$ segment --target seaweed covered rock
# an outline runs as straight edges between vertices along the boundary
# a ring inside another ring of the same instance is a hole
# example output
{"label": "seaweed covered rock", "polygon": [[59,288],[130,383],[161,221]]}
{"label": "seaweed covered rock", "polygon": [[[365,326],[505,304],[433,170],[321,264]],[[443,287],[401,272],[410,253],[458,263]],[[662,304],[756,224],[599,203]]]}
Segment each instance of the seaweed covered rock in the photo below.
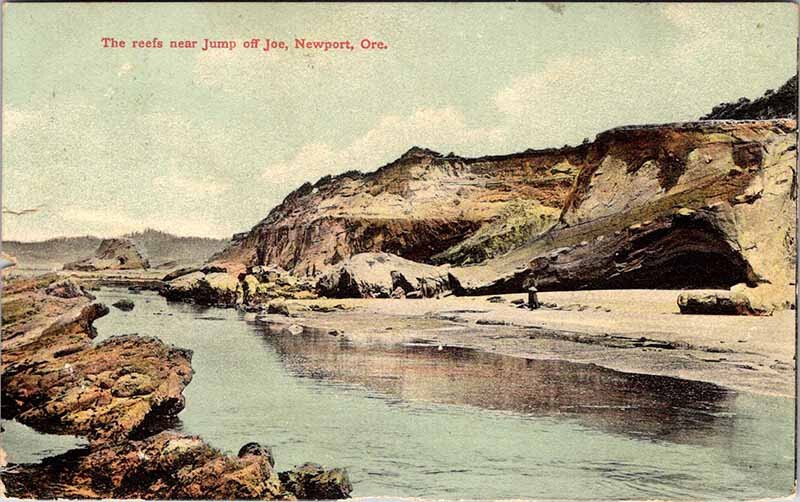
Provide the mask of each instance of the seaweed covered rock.
{"label": "seaweed covered rock", "polygon": [[306,463],[292,470],[280,473],[280,479],[287,491],[301,500],[334,500],[348,498],[352,490],[352,486],[346,471],[338,468],[327,470],[318,464]]}

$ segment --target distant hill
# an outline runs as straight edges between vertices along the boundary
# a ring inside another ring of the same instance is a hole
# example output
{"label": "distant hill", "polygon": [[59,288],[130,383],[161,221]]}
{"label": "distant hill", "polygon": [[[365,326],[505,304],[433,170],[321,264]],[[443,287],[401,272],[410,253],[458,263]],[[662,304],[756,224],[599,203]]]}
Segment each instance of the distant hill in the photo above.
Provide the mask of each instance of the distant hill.
{"label": "distant hill", "polygon": [[798,90],[798,80],[796,74],[777,90],[767,90],[764,95],[752,101],[744,96],[735,103],[723,103],[714,107],[710,113],[702,117],[701,120],[742,120],[788,118],[797,118]]}
{"label": "distant hill", "polygon": [[[182,237],[152,229],[147,229],[141,232],[130,233],[123,236],[136,242],[146,253],[152,265],[156,267],[171,262],[175,262],[175,266],[202,263],[215,253],[221,250],[228,244],[228,240],[196,237]],[[14,256],[22,268],[58,268],[65,263],[82,260],[93,255],[102,239],[94,236],[83,236],[79,237],[62,237],[36,242],[4,241],[2,244],[3,252]]]}

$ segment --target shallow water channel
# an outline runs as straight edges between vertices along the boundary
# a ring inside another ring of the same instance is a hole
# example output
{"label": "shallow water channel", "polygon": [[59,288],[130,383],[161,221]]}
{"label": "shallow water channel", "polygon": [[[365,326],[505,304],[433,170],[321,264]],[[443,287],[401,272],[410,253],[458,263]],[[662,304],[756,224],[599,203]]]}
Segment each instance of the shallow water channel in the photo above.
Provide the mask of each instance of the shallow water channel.
{"label": "shallow water channel", "polygon": [[[124,296],[137,303],[131,313],[112,308],[109,315],[95,322],[101,340],[114,334],[133,333],[156,336],[168,343],[193,350],[194,379],[185,391],[187,404],[176,427],[234,455],[245,442],[256,441],[272,445],[279,470],[307,461],[348,468],[356,496],[380,495],[437,498],[557,498],[561,499],[748,498],[781,496],[790,493],[793,477],[793,400],[734,392],[709,384],[662,377],[621,373],[592,365],[506,357],[464,349],[419,344],[355,346],[344,337],[306,331],[297,335],[248,321],[237,311],[170,303],[150,292],[134,295],[122,290],[99,291],[97,299],[109,304]],[[13,462],[28,461],[72,447],[75,440],[37,435],[20,425],[7,423],[2,438]]]}

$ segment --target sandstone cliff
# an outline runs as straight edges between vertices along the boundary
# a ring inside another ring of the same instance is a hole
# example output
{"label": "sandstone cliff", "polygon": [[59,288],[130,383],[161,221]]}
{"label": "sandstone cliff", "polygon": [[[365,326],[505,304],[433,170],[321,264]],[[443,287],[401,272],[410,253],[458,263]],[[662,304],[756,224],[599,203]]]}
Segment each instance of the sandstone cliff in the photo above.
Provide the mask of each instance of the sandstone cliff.
{"label": "sandstone cliff", "polygon": [[461,285],[460,293],[467,294],[520,290],[528,282],[537,281],[539,289],[729,287],[738,283],[776,288],[786,300],[794,286],[796,187],[796,123],[793,119],[762,121],[714,121],[654,126],[618,128],[599,135],[587,153],[586,162],[566,202],[558,224],[545,234],[503,256],[474,267],[466,267],[450,271]]}
{"label": "sandstone cliff", "polygon": [[714,121],[616,128],[598,135],[596,141],[572,148],[525,152],[509,156],[466,159],[415,148],[396,161],[370,174],[350,173],[304,185],[273,210],[267,218],[215,257],[214,263],[234,273],[253,263],[280,265],[297,274],[326,272],[347,258],[365,252],[383,251],[416,261],[452,264],[450,284],[457,294],[515,292],[536,281],[541,289],[730,287],[740,283],[753,297],[755,285],[783,298],[778,303],[785,307],[794,285],[794,265],[796,121],[785,119],[752,121]]}
{"label": "sandstone cliff", "polygon": [[583,147],[556,150],[530,151],[511,155],[471,159],[438,153],[415,147],[393,162],[371,173],[350,172],[334,177],[325,177],[313,184],[307,183],[291,194],[248,233],[238,234],[228,248],[214,256],[211,263],[237,273],[246,266],[268,264],[282,267],[299,275],[320,272],[350,256],[366,252],[388,252],[410,260],[426,262],[442,252],[438,261],[480,260],[491,254],[482,249],[463,248],[447,251],[477,231],[495,238],[497,252],[507,251],[520,238],[516,229],[528,222],[521,222],[505,232],[501,228],[508,212],[523,203],[540,209],[529,216],[536,224],[527,228],[531,231],[547,228],[541,217],[560,210],[579,170],[583,156]]}

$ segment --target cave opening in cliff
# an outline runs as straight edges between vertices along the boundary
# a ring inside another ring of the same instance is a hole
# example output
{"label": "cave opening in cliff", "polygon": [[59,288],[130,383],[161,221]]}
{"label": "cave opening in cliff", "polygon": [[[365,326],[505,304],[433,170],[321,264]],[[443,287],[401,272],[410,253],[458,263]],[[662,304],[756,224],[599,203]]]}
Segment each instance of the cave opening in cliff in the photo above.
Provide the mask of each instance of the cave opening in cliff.
{"label": "cave opening in cliff", "polygon": [[753,282],[748,274],[749,266],[743,259],[734,255],[712,252],[706,252],[693,250],[674,256],[667,260],[662,261],[630,274],[626,281],[626,287],[661,289],[727,289],[736,284]]}
{"label": "cave opening in cliff", "polygon": [[671,226],[642,236],[632,242],[632,251],[623,261],[638,263],[638,266],[632,267],[625,273],[607,281],[605,287],[618,288],[679,289],[727,289],[736,284],[743,283],[754,286],[757,281],[750,265],[738,250],[734,248],[719,229],[705,221],[675,221]]}

